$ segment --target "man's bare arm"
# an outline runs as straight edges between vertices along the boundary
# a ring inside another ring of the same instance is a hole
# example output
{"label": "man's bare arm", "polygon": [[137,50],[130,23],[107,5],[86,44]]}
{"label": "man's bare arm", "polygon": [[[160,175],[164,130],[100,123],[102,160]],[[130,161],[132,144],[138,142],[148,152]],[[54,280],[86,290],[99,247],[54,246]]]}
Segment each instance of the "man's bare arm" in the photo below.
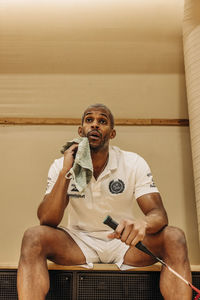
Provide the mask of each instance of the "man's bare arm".
{"label": "man's bare arm", "polygon": [[137,201],[140,208],[144,214],[144,217],[142,218],[146,223],[146,233],[151,234],[156,233],[162,229],[162,228],[168,224],[168,219],[166,211],[163,205],[161,197],[159,193],[149,193],[138,198]]}
{"label": "man's bare arm", "polygon": [[45,196],[43,200],[40,205],[39,205],[37,214],[41,225],[46,225],[56,227],[61,221],[63,217],[65,209],[68,204],[69,200],[67,195],[67,191],[70,181],[70,180],[65,177],[66,173],[70,170],[72,166],[74,161],[74,157],[77,150],[78,146],[77,144],[73,144],[69,149],[65,151],[64,156],[63,167],[51,192]]}
{"label": "man's bare arm", "polygon": [[135,246],[138,242],[143,240],[146,234],[153,234],[159,231],[168,224],[168,220],[167,215],[165,210],[159,193],[151,193],[142,196],[137,199],[137,201],[141,209],[144,214],[144,216],[138,219],[134,220],[130,220],[126,219],[121,221],[116,229],[114,233],[108,235],[109,238],[116,238],[120,239],[128,245]]}

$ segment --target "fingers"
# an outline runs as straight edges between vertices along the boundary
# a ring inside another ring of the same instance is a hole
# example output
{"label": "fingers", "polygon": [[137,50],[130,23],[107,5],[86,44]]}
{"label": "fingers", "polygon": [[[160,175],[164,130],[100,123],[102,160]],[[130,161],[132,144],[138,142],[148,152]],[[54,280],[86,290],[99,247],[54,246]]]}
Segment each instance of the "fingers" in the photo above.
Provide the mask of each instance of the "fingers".
{"label": "fingers", "polygon": [[111,239],[117,238],[116,235],[116,233],[114,232],[109,234],[108,235],[107,237]]}
{"label": "fingers", "polygon": [[144,236],[138,232],[136,235],[132,233],[128,236],[125,242],[126,244],[131,246],[135,246],[138,242],[143,240]]}
{"label": "fingers", "polygon": [[113,239],[114,238],[121,239],[121,235],[124,229],[124,224],[120,223],[117,227],[114,232],[108,235],[108,237]]}
{"label": "fingers", "polygon": [[73,164],[76,154],[76,153],[78,149],[78,144],[74,144],[68,148],[64,153],[64,155],[63,168],[66,172],[70,170]]}
{"label": "fingers", "polygon": [[135,246],[138,242],[143,240],[146,232],[146,223],[143,221],[137,221],[123,220],[117,227],[115,231],[112,233],[108,235],[108,238],[114,239],[112,238],[122,239],[120,240],[130,246]]}
{"label": "fingers", "polygon": [[64,153],[64,155],[67,155],[71,153],[73,154],[77,152],[78,148],[78,144],[76,143],[75,143],[69,147]]}

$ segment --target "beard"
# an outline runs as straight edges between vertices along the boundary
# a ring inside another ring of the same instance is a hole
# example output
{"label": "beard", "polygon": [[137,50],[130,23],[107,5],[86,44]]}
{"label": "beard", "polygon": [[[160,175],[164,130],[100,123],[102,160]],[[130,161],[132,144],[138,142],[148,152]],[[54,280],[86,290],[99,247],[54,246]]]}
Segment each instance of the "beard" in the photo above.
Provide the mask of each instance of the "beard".
{"label": "beard", "polygon": [[105,149],[107,145],[105,144],[107,143],[101,143],[97,145],[90,143],[89,144],[90,148],[91,152],[92,152],[96,153],[103,149]]}
{"label": "beard", "polygon": [[97,152],[104,149],[108,147],[109,141],[109,136],[108,132],[104,137],[98,130],[92,130],[94,131],[90,131],[87,133],[83,132],[83,135],[88,138],[90,148],[91,152]]}

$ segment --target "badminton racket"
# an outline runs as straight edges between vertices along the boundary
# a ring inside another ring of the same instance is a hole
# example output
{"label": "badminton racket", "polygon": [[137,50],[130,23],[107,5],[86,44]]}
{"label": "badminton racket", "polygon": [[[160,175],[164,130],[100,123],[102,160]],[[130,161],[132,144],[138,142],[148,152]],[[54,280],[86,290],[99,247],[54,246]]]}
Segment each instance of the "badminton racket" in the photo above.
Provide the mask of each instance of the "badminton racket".
{"label": "badminton racket", "polygon": [[[152,257],[153,258],[157,261],[161,263],[164,266],[177,277],[180,279],[193,289],[197,294],[194,300],[196,300],[200,299],[200,290],[193,285],[178,273],[169,266],[162,260],[151,252],[140,240],[135,246],[136,248]],[[114,231],[117,227],[118,225],[118,223],[109,216],[107,216],[103,223],[107,225],[113,229]]]}

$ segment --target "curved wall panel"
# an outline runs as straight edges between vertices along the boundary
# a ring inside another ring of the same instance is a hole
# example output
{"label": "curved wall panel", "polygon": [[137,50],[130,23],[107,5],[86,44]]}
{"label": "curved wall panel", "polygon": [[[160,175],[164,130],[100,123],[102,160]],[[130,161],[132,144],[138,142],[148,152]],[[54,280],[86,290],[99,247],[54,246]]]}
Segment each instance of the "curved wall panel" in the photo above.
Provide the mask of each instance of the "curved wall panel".
{"label": "curved wall panel", "polygon": [[184,46],[185,66],[186,76],[186,80],[188,100],[188,107],[190,123],[190,127],[191,141],[193,161],[194,174],[196,201],[198,222],[199,232],[200,237],[200,0],[185,0],[184,19],[183,24]]}

